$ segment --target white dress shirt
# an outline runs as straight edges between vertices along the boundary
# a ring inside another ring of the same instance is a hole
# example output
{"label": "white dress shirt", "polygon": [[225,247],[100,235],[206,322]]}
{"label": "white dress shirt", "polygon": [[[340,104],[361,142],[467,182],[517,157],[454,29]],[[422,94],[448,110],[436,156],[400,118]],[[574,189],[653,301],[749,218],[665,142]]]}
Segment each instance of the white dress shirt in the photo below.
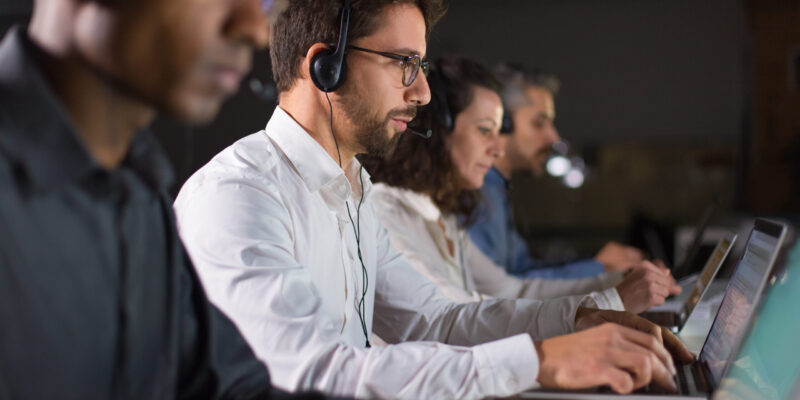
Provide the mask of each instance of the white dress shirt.
{"label": "white dress shirt", "polygon": [[[290,390],[318,389],[332,394],[372,398],[480,398],[490,396],[506,396],[537,386],[538,358],[532,341],[572,332],[576,305],[568,301],[496,300],[459,304],[450,300],[432,282],[416,272],[405,257],[394,250],[372,207],[368,174],[363,171],[364,201],[358,214],[359,185],[353,194],[350,182],[358,182],[360,166],[355,159],[346,174],[325,151],[289,114],[277,107],[265,130],[247,136],[220,153],[186,182],[175,202],[180,233],[210,299],[235,322],[259,358],[266,362],[275,385]],[[365,301],[367,330],[379,336],[391,345],[367,348],[356,306],[361,297],[362,276],[354,230],[347,213],[346,199],[354,221],[360,225],[360,247],[368,279]]]}
{"label": "white dress shirt", "polygon": [[437,284],[446,295],[455,301],[464,302],[479,300],[487,296],[514,299],[518,298],[549,299],[561,296],[570,296],[573,303],[584,301],[584,295],[590,294],[597,308],[624,311],[624,306],[614,286],[621,281],[622,273],[604,274],[599,277],[576,279],[523,279],[509,275],[503,268],[494,264],[470,239],[465,229],[460,228],[455,215],[443,215],[430,196],[380,183],[375,185],[372,191],[372,203],[384,227],[388,230],[393,247],[405,255],[419,272]]}

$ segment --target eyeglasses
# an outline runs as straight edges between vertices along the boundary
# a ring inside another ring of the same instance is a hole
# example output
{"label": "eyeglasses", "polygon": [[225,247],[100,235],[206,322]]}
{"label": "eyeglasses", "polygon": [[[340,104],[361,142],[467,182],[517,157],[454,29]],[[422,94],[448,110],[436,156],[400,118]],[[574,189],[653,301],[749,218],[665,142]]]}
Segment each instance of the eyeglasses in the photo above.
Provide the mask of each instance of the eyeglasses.
{"label": "eyeglasses", "polygon": [[411,86],[417,77],[420,69],[422,69],[424,75],[428,76],[429,66],[428,60],[423,59],[418,55],[409,56],[388,52],[377,51],[350,45],[346,47],[349,49],[375,54],[400,61],[403,72],[403,78],[402,82],[405,87]]}

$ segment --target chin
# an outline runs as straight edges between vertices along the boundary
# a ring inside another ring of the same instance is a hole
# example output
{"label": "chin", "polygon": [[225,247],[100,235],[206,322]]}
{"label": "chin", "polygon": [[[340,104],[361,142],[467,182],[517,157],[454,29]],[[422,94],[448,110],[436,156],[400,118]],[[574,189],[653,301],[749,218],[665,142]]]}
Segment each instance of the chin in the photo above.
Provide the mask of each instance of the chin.
{"label": "chin", "polygon": [[482,177],[474,179],[470,181],[465,189],[470,190],[476,190],[480,189],[483,185],[484,180],[482,175]]}
{"label": "chin", "polygon": [[193,125],[205,125],[213,121],[219,112],[223,101],[221,99],[204,97],[200,98],[198,97],[174,104],[170,109],[170,114],[184,122]]}

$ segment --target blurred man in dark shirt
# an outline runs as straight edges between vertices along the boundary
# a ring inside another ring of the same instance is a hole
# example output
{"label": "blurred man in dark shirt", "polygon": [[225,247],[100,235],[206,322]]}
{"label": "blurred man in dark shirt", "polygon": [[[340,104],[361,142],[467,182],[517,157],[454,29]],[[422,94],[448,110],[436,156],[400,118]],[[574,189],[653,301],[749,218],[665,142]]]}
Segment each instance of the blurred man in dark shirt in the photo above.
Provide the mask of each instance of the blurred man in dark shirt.
{"label": "blurred man in dark shirt", "polygon": [[50,398],[69,399],[269,398],[286,396],[272,387],[265,365],[257,360],[235,326],[207,300],[177,235],[168,191],[173,175],[165,156],[151,134],[143,130],[158,112],[165,112],[191,123],[205,123],[214,117],[224,99],[238,89],[241,77],[249,71],[252,51],[267,46],[269,35],[267,16],[273,1],[264,0],[36,0],[29,29],[13,28],[0,43],[0,321],[0,399]]}

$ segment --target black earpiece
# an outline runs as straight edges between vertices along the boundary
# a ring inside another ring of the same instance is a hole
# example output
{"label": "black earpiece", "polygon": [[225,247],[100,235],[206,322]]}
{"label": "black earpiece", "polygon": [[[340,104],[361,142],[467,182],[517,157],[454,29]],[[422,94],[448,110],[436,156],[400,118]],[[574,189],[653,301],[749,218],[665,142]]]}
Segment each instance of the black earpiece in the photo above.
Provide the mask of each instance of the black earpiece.
{"label": "black earpiece", "polygon": [[450,110],[445,83],[444,80],[446,79],[443,73],[439,67],[435,62],[430,62],[430,75],[434,75],[434,84],[432,88],[433,92],[432,94],[438,98],[441,104],[440,122],[447,132],[451,132],[454,128],[454,119]]}
{"label": "black earpiece", "polygon": [[508,107],[503,103],[503,113],[500,131],[501,134],[509,134],[514,131],[513,120],[513,116],[511,112],[509,112]]}
{"label": "black earpiece", "polygon": [[344,83],[347,74],[347,70],[344,56],[347,45],[347,39],[350,14],[350,0],[345,0],[344,5],[341,10],[340,15],[340,29],[338,41],[336,49],[332,50],[324,50],[314,55],[311,60],[309,67],[310,76],[315,86],[324,92],[332,92],[336,90]]}

